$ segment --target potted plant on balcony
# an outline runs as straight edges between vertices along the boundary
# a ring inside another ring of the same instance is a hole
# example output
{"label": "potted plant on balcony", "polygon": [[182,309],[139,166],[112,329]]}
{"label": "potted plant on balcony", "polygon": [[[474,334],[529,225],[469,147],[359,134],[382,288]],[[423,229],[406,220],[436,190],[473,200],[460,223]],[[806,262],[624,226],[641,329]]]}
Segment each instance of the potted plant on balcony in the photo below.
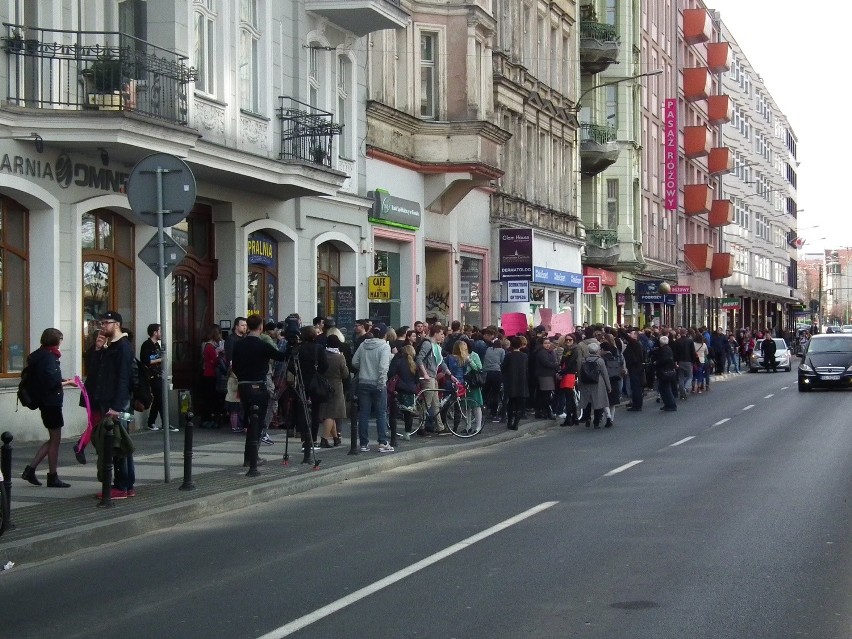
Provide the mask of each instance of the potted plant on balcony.
{"label": "potted plant on balcony", "polygon": [[122,59],[106,54],[96,59],[88,68],[81,72],[84,81],[89,103],[102,110],[121,110],[121,91],[123,83]]}
{"label": "potted plant on balcony", "polygon": [[2,39],[4,44],[4,49],[9,53],[14,53],[16,54],[22,51],[24,47],[24,39],[19,29],[13,29],[8,36],[4,36]]}
{"label": "potted plant on balcony", "polygon": [[325,149],[322,145],[316,143],[311,146],[310,153],[311,157],[315,163],[320,164],[324,164],[326,159],[328,155]]}

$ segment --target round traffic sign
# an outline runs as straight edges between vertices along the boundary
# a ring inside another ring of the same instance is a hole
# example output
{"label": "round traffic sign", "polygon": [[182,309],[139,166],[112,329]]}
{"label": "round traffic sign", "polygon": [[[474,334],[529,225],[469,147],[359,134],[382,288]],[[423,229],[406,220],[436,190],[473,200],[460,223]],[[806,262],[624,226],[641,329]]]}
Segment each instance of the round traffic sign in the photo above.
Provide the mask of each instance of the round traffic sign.
{"label": "round traffic sign", "polygon": [[136,164],[128,177],[126,189],[129,203],[135,217],[138,221],[154,227],[158,227],[158,173],[162,173],[162,191],[163,227],[170,227],[183,220],[194,206],[196,197],[196,184],[194,176],[188,165],[179,158],[169,154],[157,153],[145,157]]}

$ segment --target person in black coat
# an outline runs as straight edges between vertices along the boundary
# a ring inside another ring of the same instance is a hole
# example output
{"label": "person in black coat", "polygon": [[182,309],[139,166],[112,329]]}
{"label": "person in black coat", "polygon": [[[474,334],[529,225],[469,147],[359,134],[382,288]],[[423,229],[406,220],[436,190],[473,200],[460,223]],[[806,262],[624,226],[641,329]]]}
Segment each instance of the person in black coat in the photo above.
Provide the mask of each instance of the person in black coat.
{"label": "person in black coat", "polygon": [[767,372],[776,372],[777,368],[776,352],[777,348],[770,332],[767,332],[765,338],[761,343],[761,349],[763,357],[763,363]]}
{"label": "person in black coat", "polygon": [[631,398],[631,402],[626,410],[631,411],[641,411],[643,404],[643,389],[644,385],[643,381],[645,365],[645,354],[639,339],[638,331],[635,330],[628,334],[624,353],[625,365],[628,373]]}
{"label": "person in black coat", "polygon": [[63,379],[59,363],[61,355],[59,348],[64,336],[57,328],[48,328],[41,334],[41,347],[29,355],[27,362],[32,378],[31,388],[38,389],[37,397],[43,425],[48,429],[49,439],[38,448],[30,464],[25,467],[21,478],[38,487],[41,483],[36,476],[36,469],[44,458],[48,457],[47,487],[65,488],[70,486],[58,478],[58,454],[61,437],[61,430],[64,425],[62,408],[63,404],[63,387],[75,385],[73,379]]}
{"label": "person in black coat", "polygon": [[659,338],[659,346],[655,353],[655,366],[658,379],[658,388],[663,404],[661,410],[672,412],[677,410],[675,395],[678,382],[676,365],[673,352],[669,344],[669,337],[664,335]]}
{"label": "person in black coat", "polygon": [[522,340],[516,336],[510,339],[510,352],[506,355],[501,368],[505,395],[508,401],[507,410],[507,427],[511,430],[516,430],[525,408],[525,402],[529,395],[528,372],[529,367],[527,354],[520,351]]}
{"label": "person in black coat", "polygon": [[[396,429],[398,416],[402,414],[404,425],[404,439],[408,441],[413,428],[414,406],[414,399],[417,392],[417,370],[414,358],[416,354],[413,345],[405,344],[399,349],[390,362],[388,373],[388,384],[395,384],[393,396],[389,395],[389,424],[391,429]],[[425,436],[425,429],[419,429],[418,434]]]}

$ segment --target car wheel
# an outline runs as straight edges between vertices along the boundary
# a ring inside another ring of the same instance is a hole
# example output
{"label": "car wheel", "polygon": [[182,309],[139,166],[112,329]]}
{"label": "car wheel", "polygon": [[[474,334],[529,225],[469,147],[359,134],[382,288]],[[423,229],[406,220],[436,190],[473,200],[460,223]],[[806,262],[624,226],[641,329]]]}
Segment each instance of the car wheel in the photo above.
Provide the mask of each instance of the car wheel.
{"label": "car wheel", "polygon": [[790,366],[789,366],[785,368],[785,372],[791,372],[791,370],[792,370]]}

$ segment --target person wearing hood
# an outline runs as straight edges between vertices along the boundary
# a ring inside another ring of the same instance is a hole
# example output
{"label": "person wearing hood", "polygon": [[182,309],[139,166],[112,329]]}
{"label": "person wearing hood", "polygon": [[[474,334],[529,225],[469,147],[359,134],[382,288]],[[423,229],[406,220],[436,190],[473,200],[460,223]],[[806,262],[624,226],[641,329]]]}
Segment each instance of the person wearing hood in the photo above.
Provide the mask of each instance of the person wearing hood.
{"label": "person wearing hood", "polygon": [[388,441],[387,400],[387,379],[391,356],[390,344],[385,340],[386,328],[380,323],[364,340],[354,354],[352,362],[353,367],[358,370],[358,422],[360,446],[360,452],[369,452],[369,419],[372,414],[376,415],[378,446],[379,453],[394,452]]}
{"label": "person wearing hood", "polygon": [[677,370],[673,351],[669,345],[669,337],[664,335],[659,338],[659,347],[656,352],[655,357],[655,363],[658,380],[659,393],[663,404],[661,410],[669,412],[673,412],[677,410],[675,395],[678,383]]}

